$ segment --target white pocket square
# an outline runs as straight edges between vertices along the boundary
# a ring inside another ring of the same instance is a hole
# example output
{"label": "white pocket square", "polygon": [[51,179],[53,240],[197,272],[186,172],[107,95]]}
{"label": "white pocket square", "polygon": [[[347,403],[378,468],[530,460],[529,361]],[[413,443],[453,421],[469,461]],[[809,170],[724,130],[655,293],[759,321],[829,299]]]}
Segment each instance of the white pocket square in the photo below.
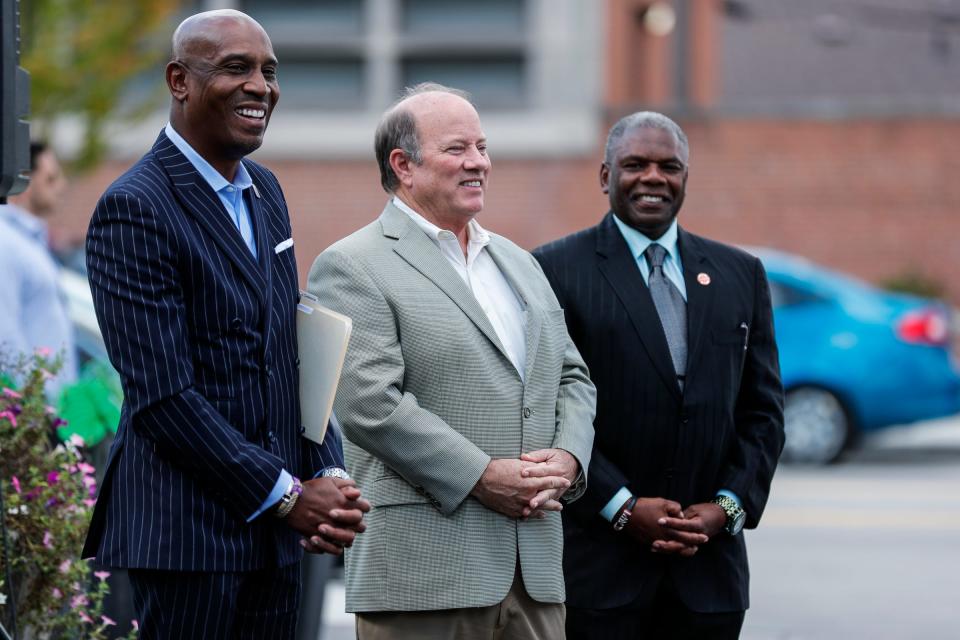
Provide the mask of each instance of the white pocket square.
{"label": "white pocket square", "polygon": [[294,242],[293,238],[288,238],[275,246],[274,251],[276,255],[288,249],[293,246]]}

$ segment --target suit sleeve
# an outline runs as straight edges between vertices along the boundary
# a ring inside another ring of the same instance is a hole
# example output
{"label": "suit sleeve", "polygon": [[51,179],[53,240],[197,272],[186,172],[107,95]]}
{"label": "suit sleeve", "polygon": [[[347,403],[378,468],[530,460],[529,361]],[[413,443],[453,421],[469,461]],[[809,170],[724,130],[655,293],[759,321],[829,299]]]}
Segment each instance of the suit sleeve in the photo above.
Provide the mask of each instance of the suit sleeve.
{"label": "suit sleeve", "polygon": [[[625,475],[594,446],[592,446],[586,476],[586,487],[577,495],[576,503],[569,506],[567,512],[572,516],[588,520],[599,517],[602,509],[621,487],[627,486],[628,481]],[[533,254],[554,291],[562,308],[567,308],[566,292],[553,269],[552,256],[543,250],[535,250]],[[569,324],[571,320],[569,314],[566,319],[568,324],[568,334],[572,336],[572,329]],[[593,405],[595,410],[596,393],[594,388],[593,393]],[[590,419],[591,427],[594,416],[591,412]]]}
{"label": "suit sleeve", "polygon": [[[592,447],[594,435],[593,422],[596,411],[596,390],[590,379],[587,366],[567,330],[566,335],[566,344],[560,378],[556,412],[556,432],[552,448],[563,449],[575,457],[580,465],[580,473],[575,482],[562,498],[565,503],[570,503],[579,499],[584,493],[588,485],[588,470],[591,463]],[[539,262],[531,257],[532,266],[543,275],[548,292],[556,296]]]}
{"label": "suit sleeve", "polygon": [[280,459],[246,440],[193,386],[193,365],[190,340],[185,322],[185,301],[177,260],[176,241],[144,201],[129,193],[109,192],[98,202],[87,237],[87,263],[96,312],[110,359],[122,378],[125,399],[135,433],[153,442],[158,453],[212,489],[245,518],[258,509],[275,484],[283,466]]}
{"label": "suit sleeve", "polygon": [[780,376],[778,352],[775,340],[770,292],[764,268],[758,259],[754,261],[754,305],[748,345],[734,413],[737,442],[722,474],[720,488],[730,490],[740,497],[747,515],[746,526],[750,529],[756,527],[765,506],[773,476],[784,443],[783,390]]}
{"label": "suit sleeve", "polygon": [[323,304],[352,318],[353,328],[335,405],[346,436],[355,444],[376,456],[413,486],[434,498],[438,509],[445,514],[451,514],[469,494],[490,461],[487,454],[435,414],[420,407],[415,396],[403,390],[404,362],[397,326],[388,301],[362,266],[348,256],[329,249],[316,258],[309,275],[308,288]]}
{"label": "suit sleeve", "polygon": [[314,477],[325,469],[335,467],[345,469],[345,465],[342,452],[342,442],[341,427],[335,416],[331,415],[322,445],[308,439],[303,439],[305,445],[303,449],[304,456],[305,477]]}

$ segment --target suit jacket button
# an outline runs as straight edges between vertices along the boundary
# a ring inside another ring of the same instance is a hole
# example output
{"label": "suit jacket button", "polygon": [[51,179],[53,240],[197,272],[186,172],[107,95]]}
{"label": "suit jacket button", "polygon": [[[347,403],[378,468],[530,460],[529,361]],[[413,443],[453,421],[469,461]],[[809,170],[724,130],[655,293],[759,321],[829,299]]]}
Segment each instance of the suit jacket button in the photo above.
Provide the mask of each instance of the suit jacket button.
{"label": "suit jacket button", "polygon": [[267,436],[270,441],[275,443],[278,440],[274,431],[267,431]]}
{"label": "suit jacket button", "polygon": [[526,406],[523,410],[523,414],[524,418],[530,418],[533,412],[531,408],[527,407]]}
{"label": "suit jacket button", "polygon": [[241,329],[242,325],[242,320],[238,317],[236,317],[231,320],[231,328],[233,331],[237,331]]}
{"label": "suit jacket button", "polygon": [[305,430],[305,426],[301,425],[299,429],[299,432],[301,435],[305,433],[306,429]]}

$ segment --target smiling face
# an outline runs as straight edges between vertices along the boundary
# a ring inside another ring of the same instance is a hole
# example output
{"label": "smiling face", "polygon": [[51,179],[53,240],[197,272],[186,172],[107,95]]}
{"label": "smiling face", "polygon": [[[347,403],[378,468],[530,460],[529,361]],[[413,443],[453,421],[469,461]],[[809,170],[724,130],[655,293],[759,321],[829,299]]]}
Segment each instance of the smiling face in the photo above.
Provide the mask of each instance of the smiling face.
{"label": "smiling face", "polygon": [[223,16],[209,18],[189,27],[177,59],[167,66],[167,81],[174,100],[170,122],[195,150],[228,179],[232,179],[240,159],[260,147],[271,113],[279,98],[277,63],[270,40],[259,24],[245,16]]}
{"label": "smiling face", "polygon": [[624,133],[608,161],[601,166],[600,178],[603,192],[608,194],[611,208],[620,220],[652,239],[657,239],[668,229],[682,206],[687,178],[687,158],[679,142],[670,130],[646,127],[634,127]]}
{"label": "smiling face", "polygon": [[421,159],[419,165],[408,158],[398,156],[403,151],[393,150],[395,169],[401,184],[396,192],[401,199],[437,226],[458,232],[484,207],[484,195],[491,166],[486,147],[486,141],[477,112],[469,102],[453,94],[434,92],[411,97],[401,108],[408,108],[415,119]]}

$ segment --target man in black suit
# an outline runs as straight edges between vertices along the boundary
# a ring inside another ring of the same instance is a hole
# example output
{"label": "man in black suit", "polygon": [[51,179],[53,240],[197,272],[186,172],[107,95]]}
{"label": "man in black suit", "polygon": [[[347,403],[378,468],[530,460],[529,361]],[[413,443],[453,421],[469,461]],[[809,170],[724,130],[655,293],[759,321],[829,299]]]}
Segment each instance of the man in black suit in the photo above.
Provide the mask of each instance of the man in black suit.
{"label": "man in black suit", "polygon": [[244,157],[258,148],[279,95],[276,60],[268,36],[257,22],[236,10],[202,12],[185,20],[176,31],[165,79],[172,97],[170,121],[149,153],[106,190],[93,214],[87,238],[89,277],[99,322],[112,363],[121,375],[125,399],[121,419],[84,550],[104,565],[128,569],[143,638],[293,638],[300,592],[300,548],[339,554],[363,528],[362,513],[370,508],[344,470],[339,435],[332,424],[321,446],[301,438],[295,321],[298,279],[287,207],[274,174]]}
{"label": "man in black suit", "polygon": [[612,210],[599,224],[534,251],[564,308],[569,332],[587,363],[598,392],[595,442],[586,495],[564,511],[568,638],[715,638],[738,638],[748,601],[748,567],[741,527],[757,527],[783,443],[783,401],[769,290],[762,264],[753,256],[678,228],[676,218],[683,202],[688,172],[688,142],[678,125],[660,113],[642,112],[625,117],[610,130],[599,178]]}

